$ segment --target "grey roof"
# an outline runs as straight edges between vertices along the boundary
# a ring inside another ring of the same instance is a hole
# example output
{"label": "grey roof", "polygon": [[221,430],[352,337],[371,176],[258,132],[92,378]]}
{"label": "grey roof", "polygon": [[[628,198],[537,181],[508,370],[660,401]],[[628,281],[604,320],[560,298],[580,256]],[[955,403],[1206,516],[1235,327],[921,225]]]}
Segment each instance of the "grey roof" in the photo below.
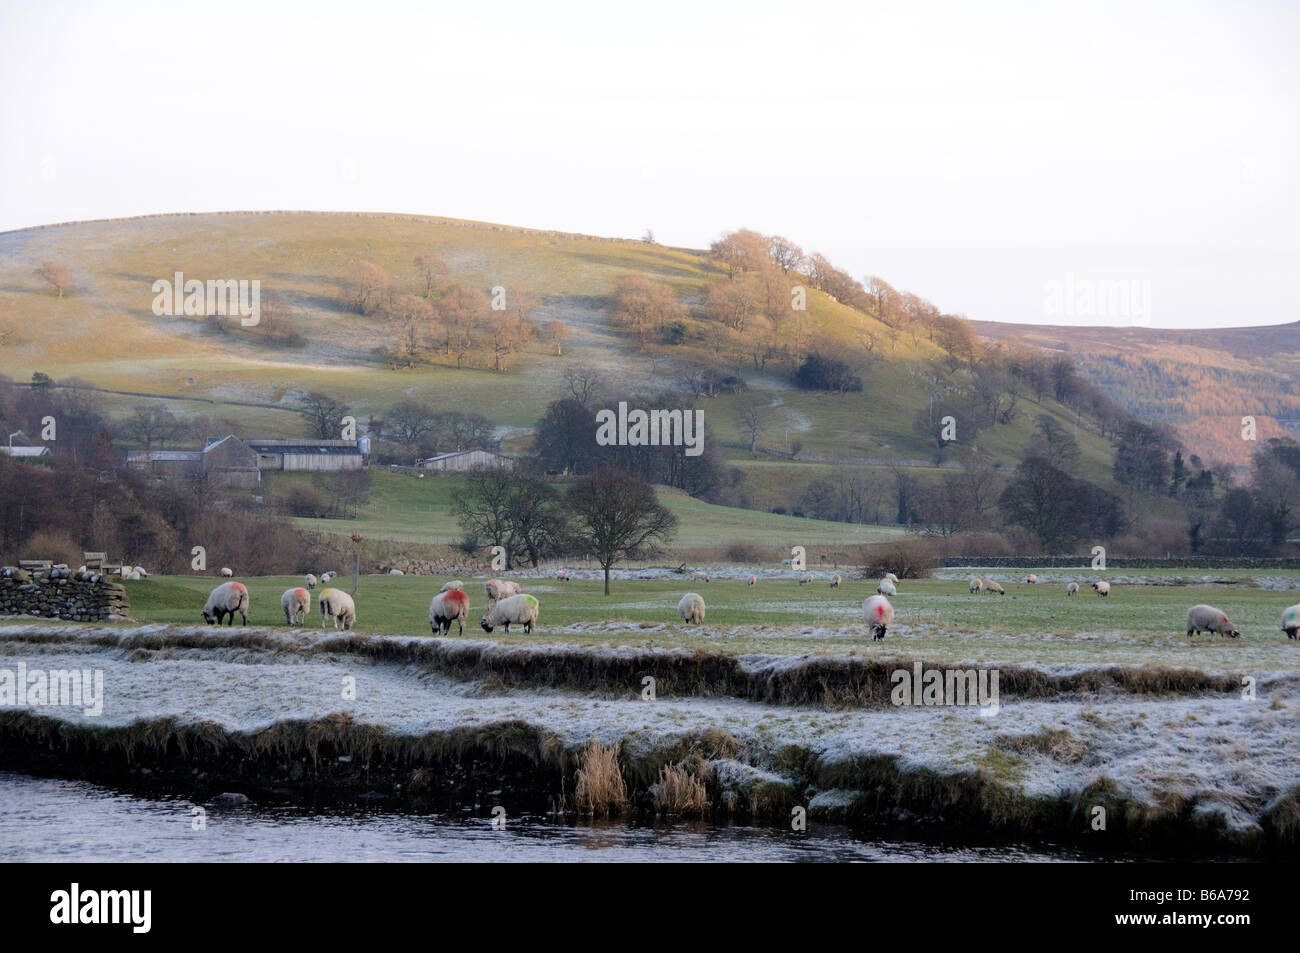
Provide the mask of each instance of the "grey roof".
{"label": "grey roof", "polygon": [[505,459],[515,459],[509,455],[495,451],[478,448],[471,448],[471,449],[449,452],[437,455],[424,459],[418,462],[424,463],[438,461],[452,458],[472,453],[482,453],[487,454]]}
{"label": "grey roof", "polygon": [[260,446],[254,443],[248,445],[257,452],[269,453],[318,455],[362,455],[360,450],[356,445],[346,447],[326,446],[315,444],[281,445],[270,447]]}
{"label": "grey roof", "polygon": [[127,456],[128,461],[171,462],[195,462],[202,459],[202,453],[198,451],[172,450],[161,450],[157,451],[128,451]]}
{"label": "grey roof", "polygon": [[0,453],[13,457],[36,457],[50,454],[49,448],[45,446],[0,446]]}

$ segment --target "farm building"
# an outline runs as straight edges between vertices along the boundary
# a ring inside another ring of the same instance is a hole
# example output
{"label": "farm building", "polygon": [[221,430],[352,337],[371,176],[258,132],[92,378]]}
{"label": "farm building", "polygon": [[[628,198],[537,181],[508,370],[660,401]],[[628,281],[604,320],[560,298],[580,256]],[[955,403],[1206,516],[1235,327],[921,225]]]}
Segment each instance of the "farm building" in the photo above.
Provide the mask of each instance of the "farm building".
{"label": "farm building", "polygon": [[32,459],[49,456],[51,452],[48,447],[42,445],[34,446],[4,446],[0,445],[0,454],[15,458]]}
{"label": "farm building", "polygon": [[462,472],[483,468],[500,468],[513,470],[518,466],[517,458],[492,451],[477,449],[445,453],[422,460],[417,465],[423,469],[447,472]]}
{"label": "farm building", "polygon": [[147,470],[154,476],[167,479],[203,476],[215,486],[227,488],[255,489],[260,481],[256,454],[236,436],[227,437],[209,441],[202,451],[168,450],[128,451],[127,465],[136,469]]}
{"label": "farm building", "polygon": [[134,469],[145,470],[158,477],[171,478],[184,477],[203,473],[203,453],[199,451],[177,450],[143,450],[141,451],[128,451],[126,457],[128,466]]}
{"label": "farm building", "polygon": [[261,481],[261,473],[268,470],[334,472],[360,469],[366,464],[368,440],[320,440],[265,438],[244,438],[228,435],[224,437],[208,437],[202,451],[178,450],[131,451],[126,455],[129,467],[145,470],[160,478],[179,478],[202,475],[217,487],[255,489]]}
{"label": "farm building", "polygon": [[364,438],[351,440],[336,440],[332,439],[312,440],[301,438],[280,439],[264,438],[247,438],[242,441],[256,456],[256,467],[261,471],[273,470],[286,471],[317,471],[332,472],[361,469],[365,466],[368,453],[368,440]]}

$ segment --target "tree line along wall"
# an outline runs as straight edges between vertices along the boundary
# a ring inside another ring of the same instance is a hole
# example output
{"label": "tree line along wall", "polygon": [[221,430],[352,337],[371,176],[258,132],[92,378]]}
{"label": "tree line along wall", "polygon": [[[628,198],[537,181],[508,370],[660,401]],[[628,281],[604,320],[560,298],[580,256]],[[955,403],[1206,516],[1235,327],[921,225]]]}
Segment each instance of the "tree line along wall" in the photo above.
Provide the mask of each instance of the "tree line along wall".
{"label": "tree line along wall", "polygon": [[0,615],[44,617],[76,621],[112,621],[129,616],[130,606],[123,586],[104,576],[95,582],[64,578],[56,578],[13,571],[12,575],[0,576]]}

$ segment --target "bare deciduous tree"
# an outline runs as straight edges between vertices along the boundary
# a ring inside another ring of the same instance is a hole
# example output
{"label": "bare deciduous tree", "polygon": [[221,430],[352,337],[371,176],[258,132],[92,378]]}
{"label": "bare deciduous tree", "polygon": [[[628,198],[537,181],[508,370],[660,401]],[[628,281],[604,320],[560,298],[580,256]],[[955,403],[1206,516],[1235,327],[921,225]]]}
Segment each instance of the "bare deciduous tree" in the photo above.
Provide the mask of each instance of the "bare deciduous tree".
{"label": "bare deciduous tree", "polygon": [[60,299],[72,289],[72,272],[66,265],[51,261],[46,261],[36,268],[34,273],[54,289]]}

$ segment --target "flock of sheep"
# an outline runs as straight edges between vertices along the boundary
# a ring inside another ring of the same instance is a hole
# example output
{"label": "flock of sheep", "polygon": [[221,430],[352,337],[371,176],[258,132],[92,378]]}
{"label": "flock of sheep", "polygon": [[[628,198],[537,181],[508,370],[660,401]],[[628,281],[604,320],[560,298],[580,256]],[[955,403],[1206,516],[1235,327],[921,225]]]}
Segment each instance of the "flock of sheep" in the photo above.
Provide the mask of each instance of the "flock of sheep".
{"label": "flock of sheep", "polygon": [[[541,606],[535,597],[523,592],[520,582],[490,578],[483,587],[490,607],[481,619],[481,628],[490,634],[499,625],[508,633],[511,624],[522,625],[526,634],[535,631]],[[458,634],[463,635],[470,600],[460,579],[446,582],[430,602],[429,621],[433,634],[447,635],[453,622],[458,625]],[[231,625],[237,612],[246,626],[250,597],[244,584],[233,580],[214,587],[201,612],[207,624]],[[882,640],[895,615],[888,597],[897,595],[898,575],[887,572],[877,585],[876,593],[863,601],[862,611],[873,640]],[[350,594],[328,586],[319,593],[318,604],[322,628],[331,620],[335,629],[351,630],[356,620],[356,605]],[[311,608],[311,589],[334,578],[337,572],[325,572],[318,577],[307,573],[304,587],[286,589],[281,598],[281,606],[289,626],[302,626]],[[1241,634],[1221,609],[1201,603],[1188,610],[1187,635],[1206,633],[1235,638]],[[688,591],[678,603],[678,615],[686,624],[701,625],[706,617],[706,602],[700,594]],[[1284,610],[1281,627],[1290,640],[1300,639],[1300,603]],[[994,581],[973,576],[969,582],[970,594],[996,593],[1005,596],[1006,588]],[[1090,586],[1100,597],[1109,597],[1111,583],[1097,580]],[[1066,585],[1066,597],[1079,593],[1079,583],[1072,581]],[[693,572],[692,581],[711,582],[708,572]],[[837,572],[830,577],[830,588],[839,589],[843,581]],[[815,580],[810,573],[799,577],[799,586],[810,584]],[[560,570],[555,577],[566,582],[572,578],[566,570]],[[747,586],[755,587],[758,578],[751,573],[746,580]],[[1038,584],[1037,575],[1028,574],[1025,584]],[[220,575],[228,575],[230,570],[223,568]]]}

